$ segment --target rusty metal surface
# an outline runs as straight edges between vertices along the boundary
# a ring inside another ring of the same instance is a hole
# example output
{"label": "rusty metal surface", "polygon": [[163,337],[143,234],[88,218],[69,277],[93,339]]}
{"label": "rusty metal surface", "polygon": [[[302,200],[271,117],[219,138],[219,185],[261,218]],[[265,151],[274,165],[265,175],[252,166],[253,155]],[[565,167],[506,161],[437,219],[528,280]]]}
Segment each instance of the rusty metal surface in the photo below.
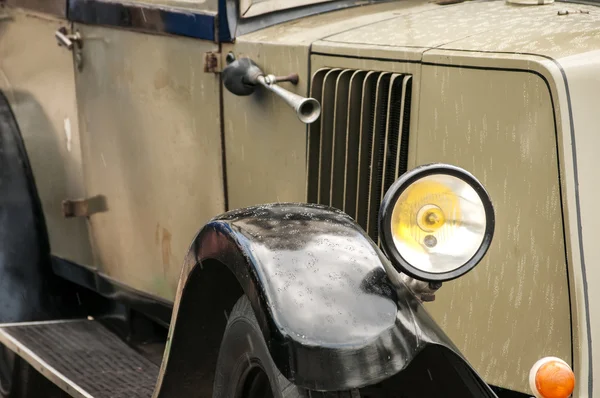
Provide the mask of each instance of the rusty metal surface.
{"label": "rusty metal surface", "polygon": [[205,52],[204,67],[204,73],[218,73],[222,71],[221,62],[221,54],[217,52]]}
{"label": "rusty metal surface", "polygon": [[214,43],[174,37],[158,36],[84,25],[76,25],[84,40],[83,54],[85,66],[76,76],[82,136],[82,147],[88,196],[105,195],[109,211],[95,214],[89,218],[97,254],[96,263],[100,272],[114,280],[138,290],[170,301],[174,300],[180,269],[187,247],[198,227],[224,210],[219,100],[219,75],[203,73],[204,53],[218,50]]}
{"label": "rusty metal surface", "polygon": [[14,113],[27,150],[42,206],[49,235],[50,247],[53,254],[89,266],[93,264],[92,251],[85,219],[65,219],[61,213],[62,199],[85,197],[82,159],[74,83],[73,57],[70,52],[56,45],[55,31],[67,24],[60,19],[30,15],[18,10],[5,9],[13,19],[0,21],[0,88],[5,94]]}

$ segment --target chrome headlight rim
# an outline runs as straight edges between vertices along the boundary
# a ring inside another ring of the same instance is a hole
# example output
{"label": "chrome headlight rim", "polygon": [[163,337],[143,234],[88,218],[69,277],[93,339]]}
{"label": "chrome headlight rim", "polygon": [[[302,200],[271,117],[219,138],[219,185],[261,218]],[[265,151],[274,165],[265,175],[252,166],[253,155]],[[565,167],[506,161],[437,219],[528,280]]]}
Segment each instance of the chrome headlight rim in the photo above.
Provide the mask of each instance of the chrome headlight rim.
{"label": "chrome headlight rim", "polygon": [[[482,259],[489,248],[493,237],[495,226],[495,212],[489,194],[481,183],[469,172],[459,167],[447,164],[434,163],[416,167],[412,170],[405,173],[391,185],[385,195],[380,208],[379,217],[379,229],[382,249],[396,270],[419,280],[429,282],[443,282],[455,279],[472,270]],[[479,247],[473,255],[465,264],[447,272],[435,273],[424,271],[409,263],[399,252],[394,242],[392,227],[392,216],[396,205],[403,192],[415,182],[425,177],[440,174],[452,176],[465,182],[477,193],[483,205],[486,218],[486,225],[482,241]]]}

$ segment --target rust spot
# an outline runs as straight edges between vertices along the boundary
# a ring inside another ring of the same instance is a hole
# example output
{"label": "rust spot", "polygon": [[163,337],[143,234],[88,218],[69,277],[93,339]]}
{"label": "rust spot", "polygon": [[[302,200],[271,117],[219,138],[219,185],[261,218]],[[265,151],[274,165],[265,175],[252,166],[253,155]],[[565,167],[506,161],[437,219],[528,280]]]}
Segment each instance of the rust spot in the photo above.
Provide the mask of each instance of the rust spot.
{"label": "rust spot", "polygon": [[161,246],[163,266],[167,267],[170,263],[171,253],[172,255],[171,246],[172,235],[167,229],[163,228],[162,230],[162,235]]}
{"label": "rust spot", "polygon": [[162,68],[160,68],[157,72],[155,76],[154,83],[154,87],[158,90],[167,87],[170,83],[170,79],[168,74],[166,70]]}

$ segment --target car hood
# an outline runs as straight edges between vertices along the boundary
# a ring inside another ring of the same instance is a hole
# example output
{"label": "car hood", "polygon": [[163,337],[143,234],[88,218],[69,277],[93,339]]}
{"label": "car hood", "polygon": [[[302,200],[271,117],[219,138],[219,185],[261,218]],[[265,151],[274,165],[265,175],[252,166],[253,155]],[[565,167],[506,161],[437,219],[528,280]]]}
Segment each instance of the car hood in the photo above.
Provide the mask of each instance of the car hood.
{"label": "car hood", "polygon": [[388,49],[403,49],[415,53],[422,53],[432,49],[441,49],[503,53],[515,53],[540,55],[556,59],[594,50],[600,48],[600,8],[596,6],[560,2],[547,5],[519,6],[500,1],[470,1],[447,5],[421,1],[406,0],[333,12],[288,22],[255,32],[241,39],[266,43],[316,45],[316,47],[368,47]]}

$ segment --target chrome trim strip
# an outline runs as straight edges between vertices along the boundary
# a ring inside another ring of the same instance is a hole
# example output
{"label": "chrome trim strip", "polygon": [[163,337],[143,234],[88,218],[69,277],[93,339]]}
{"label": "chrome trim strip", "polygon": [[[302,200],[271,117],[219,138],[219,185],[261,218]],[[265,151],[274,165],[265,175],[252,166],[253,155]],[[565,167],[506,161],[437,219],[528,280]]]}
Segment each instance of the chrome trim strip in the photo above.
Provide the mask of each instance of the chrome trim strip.
{"label": "chrome trim strip", "polygon": [[167,34],[190,37],[204,40],[217,41],[217,14],[194,10],[130,2],[119,2],[107,0],[68,0],[68,17],[70,21],[87,24],[109,26],[141,31],[150,33]]}

